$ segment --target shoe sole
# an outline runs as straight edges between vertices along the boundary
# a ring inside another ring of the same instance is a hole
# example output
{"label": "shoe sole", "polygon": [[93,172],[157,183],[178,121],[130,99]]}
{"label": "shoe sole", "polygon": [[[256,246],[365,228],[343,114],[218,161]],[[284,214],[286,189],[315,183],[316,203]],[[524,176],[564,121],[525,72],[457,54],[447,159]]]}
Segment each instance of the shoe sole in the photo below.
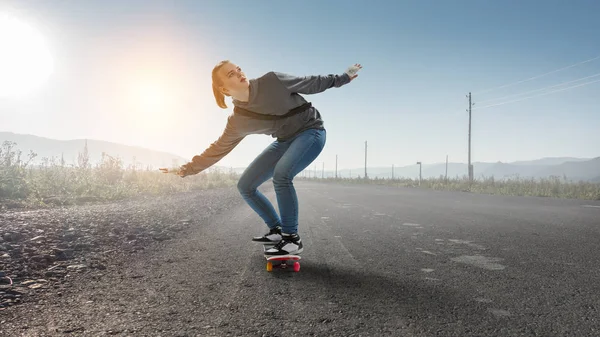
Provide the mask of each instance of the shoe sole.
{"label": "shoe sole", "polygon": [[273,244],[273,245],[278,243],[280,241],[266,241],[252,240],[252,242],[254,242],[264,244]]}
{"label": "shoe sole", "polygon": [[300,249],[294,252],[284,253],[269,253],[265,252],[264,255],[267,256],[277,256],[294,255],[298,255],[303,252],[303,248]]}

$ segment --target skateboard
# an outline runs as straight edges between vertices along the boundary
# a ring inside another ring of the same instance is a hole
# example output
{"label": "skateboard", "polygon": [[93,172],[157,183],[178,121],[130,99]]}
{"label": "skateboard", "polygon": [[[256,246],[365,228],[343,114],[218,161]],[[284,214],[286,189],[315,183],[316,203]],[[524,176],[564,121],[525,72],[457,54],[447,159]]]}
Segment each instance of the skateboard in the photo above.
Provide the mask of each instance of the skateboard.
{"label": "skateboard", "polygon": [[[298,261],[302,258],[298,255],[282,255],[276,256],[264,255],[267,261],[266,270],[270,272],[275,268],[284,269],[289,268],[293,268],[293,272],[300,272],[300,264]],[[264,251],[269,249],[274,245],[270,244],[263,244]]]}

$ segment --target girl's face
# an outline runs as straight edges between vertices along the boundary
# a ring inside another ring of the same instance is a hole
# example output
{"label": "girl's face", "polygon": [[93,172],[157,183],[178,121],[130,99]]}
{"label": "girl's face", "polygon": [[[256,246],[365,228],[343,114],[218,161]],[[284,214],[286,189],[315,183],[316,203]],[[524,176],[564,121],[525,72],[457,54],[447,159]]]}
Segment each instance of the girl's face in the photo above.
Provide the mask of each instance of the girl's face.
{"label": "girl's face", "polygon": [[238,92],[245,89],[249,86],[249,82],[241,68],[235,64],[231,63],[226,63],[220,70],[220,77],[223,82],[220,88],[224,94],[230,95],[235,92]]}

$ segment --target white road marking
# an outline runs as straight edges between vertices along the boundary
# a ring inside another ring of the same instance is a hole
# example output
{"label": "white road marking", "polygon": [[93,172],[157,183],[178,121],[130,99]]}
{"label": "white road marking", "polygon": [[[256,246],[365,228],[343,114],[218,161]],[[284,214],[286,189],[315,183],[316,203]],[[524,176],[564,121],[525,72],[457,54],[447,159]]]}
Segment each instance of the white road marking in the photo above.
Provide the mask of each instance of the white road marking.
{"label": "white road marking", "polygon": [[497,263],[503,260],[502,258],[487,257],[478,255],[472,256],[462,255],[462,256],[451,258],[452,261],[472,265],[481,268],[489,270],[502,270],[506,268],[504,265]]}
{"label": "white road marking", "polygon": [[472,241],[461,240],[453,239],[448,239],[448,241],[457,244],[464,244],[470,247],[482,250],[486,250],[486,248],[480,245],[471,243]]}
{"label": "white road marking", "polygon": [[429,251],[423,250],[419,251],[426,254],[437,256],[435,255],[438,255],[434,253]]}

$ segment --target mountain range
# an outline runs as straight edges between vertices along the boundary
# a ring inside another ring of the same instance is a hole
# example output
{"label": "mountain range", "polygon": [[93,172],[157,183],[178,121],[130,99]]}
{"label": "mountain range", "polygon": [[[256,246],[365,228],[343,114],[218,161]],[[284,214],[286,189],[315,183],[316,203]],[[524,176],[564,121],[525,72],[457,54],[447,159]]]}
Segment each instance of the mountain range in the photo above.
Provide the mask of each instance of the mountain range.
{"label": "mountain range", "polygon": [[34,165],[41,163],[43,158],[50,159],[54,157],[57,163],[59,162],[62,157],[67,165],[77,164],[79,155],[84,149],[87,143],[88,154],[90,162],[93,165],[101,162],[103,152],[111,156],[121,158],[125,167],[135,165],[144,169],[148,168],[157,169],[160,167],[170,167],[174,165],[180,165],[188,161],[189,159],[170,153],[104,141],[87,139],[63,140],[59,140],[24,134],[18,134],[10,132],[0,132],[0,144],[6,141],[11,141],[15,143],[14,149],[22,152],[21,159],[26,160],[30,150],[38,155],[33,159],[31,164]]}
{"label": "mountain range", "polygon": [[[74,140],[59,140],[24,134],[18,134],[10,132],[0,132],[0,142],[11,141],[16,143],[14,148],[22,151],[22,159],[25,159],[30,151],[38,153],[32,164],[39,164],[43,158],[55,158],[58,162],[62,156],[67,164],[76,164],[79,155],[87,144],[89,157],[92,164],[100,163],[103,152],[121,158],[125,167],[135,163],[137,167],[155,169],[180,165],[190,160],[174,154],[105,141],[80,139]],[[503,179],[515,177],[536,179],[557,176],[572,181],[579,181],[600,182],[600,157],[592,158],[554,157],[525,161],[518,161],[506,163],[498,162],[494,163],[478,162],[473,162],[475,178],[492,177],[496,179]],[[467,176],[467,163],[461,163],[441,163],[423,163],[421,173],[423,178],[438,178],[446,175],[450,178]],[[393,177],[419,178],[419,165],[414,165],[393,168]],[[389,167],[367,167],[367,174],[369,178],[392,178],[392,166]],[[320,167],[316,171],[312,168],[302,172],[299,176],[335,177],[335,171],[331,170],[322,171]],[[337,175],[341,177],[364,177],[364,166],[358,168],[338,170]],[[239,173],[243,172],[244,168],[232,168],[234,172]],[[231,169],[218,166],[214,166],[227,171]]]}

